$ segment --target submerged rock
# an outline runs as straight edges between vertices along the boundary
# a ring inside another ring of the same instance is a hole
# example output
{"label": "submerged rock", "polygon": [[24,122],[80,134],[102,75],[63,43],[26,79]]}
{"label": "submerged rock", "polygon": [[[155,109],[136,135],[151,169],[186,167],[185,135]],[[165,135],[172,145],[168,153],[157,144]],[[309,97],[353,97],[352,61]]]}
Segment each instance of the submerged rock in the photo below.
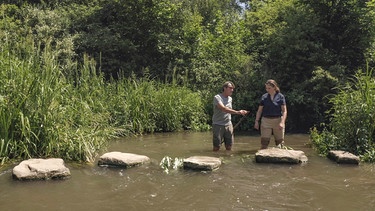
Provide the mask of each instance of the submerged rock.
{"label": "submerged rock", "polygon": [[261,163],[283,163],[296,164],[300,163],[307,162],[308,158],[305,155],[303,151],[296,150],[292,150],[276,148],[268,148],[266,149],[262,149],[258,151],[255,155],[256,162]]}
{"label": "submerged rock", "polygon": [[113,152],[103,154],[99,159],[98,164],[99,166],[103,166],[124,167],[126,168],[140,165],[146,163],[150,162],[150,158],[146,156],[131,153]]}
{"label": "submerged rock", "polygon": [[198,170],[211,171],[217,169],[221,164],[222,163],[220,158],[205,156],[194,156],[184,159],[183,163],[183,167],[186,169]]}
{"label": "submerged rock", "polygon": [[359,157],[351,153],[345,151],[337,150],[332,150],[328,153],[327,157],[332,160],[338,162],[336,163],[347,164],[356,164],[358,165],[360,161]]}
{"label": "submerged rock", "polygon": [[57,158],[51,158],[49,159],[31,159],[23,161],[18,165],[13,168],[13,178],[21,180],[37,180],[58,179],[63,179],[71,176],[70,170],[64,165],[63,159]]}

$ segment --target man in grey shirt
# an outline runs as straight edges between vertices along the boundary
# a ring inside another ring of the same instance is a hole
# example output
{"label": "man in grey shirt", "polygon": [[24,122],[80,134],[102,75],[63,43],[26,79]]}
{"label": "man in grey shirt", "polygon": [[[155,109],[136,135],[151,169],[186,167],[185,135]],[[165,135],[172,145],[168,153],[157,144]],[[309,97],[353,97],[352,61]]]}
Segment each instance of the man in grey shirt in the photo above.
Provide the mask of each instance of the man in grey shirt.
{"label": "man in grey shirt", "polygon": [[221,141],[224,140],[226,150],[231,150],[234,142],[233,126],[231,120],[231,114],[246,115],[250,111],[242,110],[236,110],[232,109],[232,98],[231,96],[235,87],[233,83],[228,81],[223,84],[222,93],[215,95],[213,102],[213,114],[212,118],[213,134],[213,151],[218,151],[221,145]]}

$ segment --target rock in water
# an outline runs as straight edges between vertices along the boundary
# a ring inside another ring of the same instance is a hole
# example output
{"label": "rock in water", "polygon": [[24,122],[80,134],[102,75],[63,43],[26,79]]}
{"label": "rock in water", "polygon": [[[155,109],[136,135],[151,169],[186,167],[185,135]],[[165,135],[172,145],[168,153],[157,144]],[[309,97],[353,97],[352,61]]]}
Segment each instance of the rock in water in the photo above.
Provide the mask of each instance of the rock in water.
{"label": "rock in water", "polygon": [[200,170],[211,171],[217,169],[221,164],[221,160],[220,158],[205,156],[194,156],[184,159],[183,163],[183,167],[186,169]]}
{"label": "rock in water", "polygon": [[308,158],[305,155],[303,151],[274,148],[266,148],[268,149],[264,149],[260,150],[255,154],[256,162],[261,163],[283,163],[296,164],[300,163],[307,162]]}
{"label": "rock in water", "polygon": [[351,153],[345,151],[337,150],[332,150],[328,153],[327,157],[334,161],[338,162],[336,163],[347,164],[356,164],[358,165],[360,161],[360,158],[357,156]]}
{"label": "rock in water", "polygon": [[123,167],[127,168],[130,167],[137,166],[146,163],[150,162],[150,158],[146,156],[130,153],[114,152],[110,152],[104,154],[99,158],[98,165],[101,166]]}
{"label": "rock in water", "polygon": [[12,173],[14,178],[21,180],[36,180],[59,179],[63,179],[71,176],[70,170],[64,165],[63,159],[57,158],[52,158],[48,159],[31,159],[23,161],[18,165],[14,167]]}

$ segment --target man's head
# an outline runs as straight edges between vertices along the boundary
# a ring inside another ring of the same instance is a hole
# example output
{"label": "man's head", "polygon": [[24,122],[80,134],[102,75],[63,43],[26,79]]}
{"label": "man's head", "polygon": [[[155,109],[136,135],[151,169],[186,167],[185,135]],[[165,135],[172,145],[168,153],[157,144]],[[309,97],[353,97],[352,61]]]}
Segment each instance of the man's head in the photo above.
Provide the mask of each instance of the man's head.
{"label": "man's head", "polygon": [[231,96],[235,87],[234,83],[230,81],[226,81],[223,85],[222,92],[223,90],[223,95],[226,96]]}

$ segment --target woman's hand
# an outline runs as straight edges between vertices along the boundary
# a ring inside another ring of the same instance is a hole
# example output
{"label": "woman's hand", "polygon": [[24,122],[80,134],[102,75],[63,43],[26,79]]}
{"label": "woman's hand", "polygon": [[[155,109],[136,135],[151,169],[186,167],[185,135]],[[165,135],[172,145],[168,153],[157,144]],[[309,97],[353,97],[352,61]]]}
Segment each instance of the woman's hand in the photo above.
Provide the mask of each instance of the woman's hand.
{"label": "woman's hand", "polygon": [[254,126],[255,129],[258,130],[259,130],[259,121],[255,121]]}

